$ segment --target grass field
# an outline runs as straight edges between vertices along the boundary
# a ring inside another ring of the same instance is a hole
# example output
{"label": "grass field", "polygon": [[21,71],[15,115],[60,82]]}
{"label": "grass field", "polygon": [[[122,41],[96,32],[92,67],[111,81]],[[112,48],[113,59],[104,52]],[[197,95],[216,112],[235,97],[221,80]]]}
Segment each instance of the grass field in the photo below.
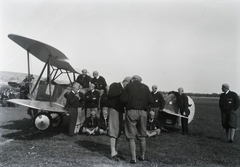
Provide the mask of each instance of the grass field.
{"label": "grass field", "polygon": [[[67,136],[67,128],[66,124],[59,129],[53,129],[48,132],[43,132],[37,131],[32,128],[31,121],[26,113],[26,108],[22,107],[10,108],[6,108],[0,107],[0,166],[97,166],[138,166],[142,167],[149,166],[234,166],[240,166],[240,132],[236,130],[235,142],[231,144],[226,142],[225,132],[222,128],[217,98],[193,98],[196,106],[196,113],[194,119],[189,125],[190,135],[181,135],[181,127],[168,127],[172,132],[160,134],[157,138],[147,138],[147,150],[146,154],[148,161],[142,162],[138,162],[134,165],[129,164],[130,154],[127,141],[124,135],[121,136],[119,143],[119,153],[123,156],[119,163],[109,159],[110,154],[109,139],[107,136],[90,136],[80,135],[72,137]],[[137,142],[137,153],[139,153],[139,142]],[[238,123],[240,126],[240,117],[238,112]]]}

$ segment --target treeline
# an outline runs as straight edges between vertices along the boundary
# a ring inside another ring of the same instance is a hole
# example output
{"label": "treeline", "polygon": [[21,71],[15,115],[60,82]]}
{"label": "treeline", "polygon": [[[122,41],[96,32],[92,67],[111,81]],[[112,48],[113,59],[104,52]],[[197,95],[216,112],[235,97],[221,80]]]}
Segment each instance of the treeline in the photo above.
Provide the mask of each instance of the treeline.
{"label": "treeline", "polygon": [[214,93],[210,94],[200,93],[185,93],[189,96],[202,97],[220,97],[220,94]]}
{"label": "treeline", "polygon": [[[210,94],[206,93],[184,93],[186,94],[191,97],[191,96],[198,97],[220,97],[220,94],[214,93]],[[161,93],[164,95],[167,95],[169,92],[162,91]]]}

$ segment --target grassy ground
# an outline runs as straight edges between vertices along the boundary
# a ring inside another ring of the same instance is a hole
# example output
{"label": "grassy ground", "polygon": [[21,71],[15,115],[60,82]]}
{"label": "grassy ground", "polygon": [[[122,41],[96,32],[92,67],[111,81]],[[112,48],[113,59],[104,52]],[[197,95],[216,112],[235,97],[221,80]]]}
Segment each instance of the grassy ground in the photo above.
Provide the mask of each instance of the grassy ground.
{"label": "grassy ground", "polygon": [[[37,131],[32,128],[31,121],[26,113],[26,108],[22,107],[12,108],[6,108],[0,107],[0,166],[97,166],[129,166],[130,154],[127,142],[124,135],[120,137],[119,146],[119,153],[123,156],[119,163],[109,159],[110,154],[109,139],[107,136],[90,136],[80,135],[72,137],[67,136],[67,128],[66,124],[59,129],[53,129],[47,132],[43,132]],[[226,138],[225,133],[221,126],[220,112],[218,106],[218,99],[210,98],[195,98],[196,112],[194,119],[189,125],[190,135],[181,135],[181,127],[169,127],[171,133],[163,133],[156,138],[147,138],[147,150],[146,154],[149,160],[145,162],[137,162],[137,164],[132,166],[218,166],[240,166],[240,161],[239,157],[240,153],[240,132],[236,131],[235,142],[231,144],[226,142]],[[139,154],[139,143],[137,140],[137,151]],[[238,123],[240,124],[240,118],[238,113]]]}

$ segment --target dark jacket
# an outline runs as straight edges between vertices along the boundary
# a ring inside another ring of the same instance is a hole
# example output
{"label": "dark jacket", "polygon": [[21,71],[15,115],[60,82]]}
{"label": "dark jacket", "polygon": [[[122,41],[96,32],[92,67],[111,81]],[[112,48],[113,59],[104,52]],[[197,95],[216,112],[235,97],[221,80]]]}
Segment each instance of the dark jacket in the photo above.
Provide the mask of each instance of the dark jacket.
{"label": "dark jacket", "polygon": [[154,102],[151,107],[159,107],[161,111],[165,106],[165,101],[161,93],[159,92],[153,93],[152,91],[151,95],[152,94],[154,101]]}
{"label": "dark jacket", "polygon": [[235,92],[229,91],[227,94],[223,93],[220,95],[219,105],[221,112],[226,112],[234,110],[235,112],[238,109],[240,104],[238,95]]}
{"label": "dark jacket", "polygon": [[151,131],[152,130],[160,129],[160,124],[158,120],[157,119],[153,119],[153,122],[150,121],[150,119],[148,119],[147,124],[147,130]]}
{"label": "dark jacket", "polygon": [[100,129],[107,130],[108,128],[108,124],[109,118],[107,117],[105,121],[104,117],[100,117],[98,126]]}
{"label": "dark jacket", "polygon": [[139,110],[143,110],[147,111],[152,103],[153,103],[153,98],[149,89],[146,85],[138,81],[134,81],[130,83],[129,83],[124,90],[121,96],[121,101],[125,103],[126,105],[126,109],[128,110],[132,109]]}
{"label": "dark jacket", "polygon": [[72,91],[65,93],[64,96],[67,100],[67,102],[65,107],[66,111],[68,108],[78,108],[79,104],[79,100],[75,93]]}
{"label": "dark jacket", "polygon": [[84,108],[86,107],[85,95],[81,92],[79,92],[80,99],[79,102],[79,107]]}
{"label": "dark jacket", "polygon": [[189,107],[188,98],[186,94],[182,93],[181,95],[179,94],[177,101],[178,99],[178,105],[180,110],[180,114],[183,115],[184,111],[186,114],[183,116],[188,116],[190,113],[190,111],[188,107]]}
{"label": "dark jacket", "polygon": [[77,78],[76,82],[77,82],[84,88],[89,88],[89,83],[91,82],[92,78],[91,77],[87,75],[84,77],[83,76],[81,73]]}
{"label": "dark jacket", "polygon": [[97,78],[93,78],[91,81],[91,83],[95,85],[95,89],[100,90],[105,90],[107,85],[107,84],[105,80],[102,76],[99,76],[98,80]]}
{"label": "dark jacket", "polygon": [[83,124],[83,127],[88,128],[94,128],[98,127],[99,123],[98,121],[100,120],[96,117],[93,119],[92,120],[91,116],[87,118],[86,119]]}
{"label": "dark jacket", "polygon": [[93,91],[87,91],[85,95],[86,107],[89,108],[97,108],[98,106],[100,95],[99,91],[95,90]]}
{"label": "dark jacket", "polygon": [[106,92],[104,92],[100,98],[100,108],[107,107],[108,107],[108,99],[107,101],[108,96]]}
{"label": "dark jacket", "polygon": [[122,85],[120,84],[122,83],[112,83],[109,88],[108,97],[108,104],[109,108],[112,108],[119,112],[124,112],[124,105],[120,100],[121,95],[124,89]]}

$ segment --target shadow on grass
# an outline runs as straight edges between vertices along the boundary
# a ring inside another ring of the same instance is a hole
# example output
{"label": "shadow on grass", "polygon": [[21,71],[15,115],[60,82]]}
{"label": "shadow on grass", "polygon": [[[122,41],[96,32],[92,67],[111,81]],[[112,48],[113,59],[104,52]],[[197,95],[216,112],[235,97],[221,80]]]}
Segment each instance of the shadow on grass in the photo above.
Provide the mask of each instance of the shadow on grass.
{"label": "shadow on grass", "polygon": [[[96,152],[110,159],[111,161],[110,150],[110,145],[108,145],[97,142],[89,140],[82,140],[80,141],[74,142],[80,146],[89,150],[92,152]],[[126,161],[125,155],[121,152],[119,150],[118,153],[119,159]]]}
{"label": "shadow on grass", "polygon": [[9,121],[8,124],[0,126],[0,128],[10,130],[14,130],[14,132],[6,133],[8,134],[3,134],[2,137],[10,139],[19,140],[36,140],[41,139],[48,138],[52,137],[61,133],[67,133],[67,131],[66,127],[59,129],[61,128],[52,128],[49,130],[45,131],[41,131],[37,130],[34,128],[33,127],[32,119],[27,119],[25,118],[21,120]]}

